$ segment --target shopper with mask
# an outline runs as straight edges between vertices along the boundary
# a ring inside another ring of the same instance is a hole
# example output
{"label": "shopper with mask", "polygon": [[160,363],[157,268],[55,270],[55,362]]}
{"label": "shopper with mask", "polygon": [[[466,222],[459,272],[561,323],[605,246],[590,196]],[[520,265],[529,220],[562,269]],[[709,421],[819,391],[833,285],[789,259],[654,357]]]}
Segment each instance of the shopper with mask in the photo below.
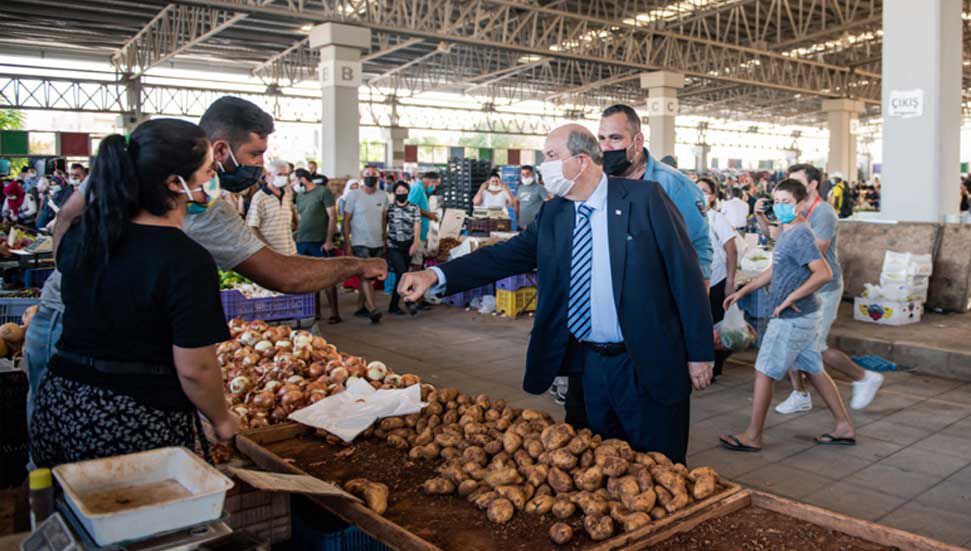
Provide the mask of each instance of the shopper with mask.
{"label": "shopper with mask", "polygon": [[439,172],[431,171],[423,174],[420,179],[411,184],[408,201],[419,209],[422,217],[421,221],[420,244],[418,250],[412,257],[410,262],[413,269],[422,269],[424,261],[424,253],[429,229],[430,221],[439,222],[438,214],[430,210],[429,195],[433,193],[440,184],[441,178]]}
{"label": "shopper with mask", "polygon": [[37,398],[30,430],[31,455],[37,466],[44,467],[171,446],[195,447],[196,440],[205,441],[199,414],[210,422],[214,440],[227,441],[239,431],[239,421],[227,407],[215,345],[230,338],[220,303],[217,269],[210,254],[181,230],[189,202],[205,201],[219,190],[210,143],[198,125],[174,119],[157,119],[141,124],[128,139],[116,134],[106,137],[101,143],[86,193],[88,205],[82,218],[66,232],[56,260],[64,275],[65,330]]}
{"label": "shopper with mask", "polygon": [[[738,234],[729,222],[726,216],[716,209],[717,195],[717,186],[710,178],[702,177],[696,183],[703,192],[707,206],[706,215],[710,230],[710,240],[715,246],[709,284],[709,302],[712,313],[713,323],[717,324],[724,319],[725,311],[722,307],[725,297],[736,290],[735,279],[738,266]],[[724,364],[732,351],[716,349],[713,375],[717,377],[721,375]]]}
{"label": "shopper with mask", "polygon": [[817,343],[817,336],[822,315],[820,302],[816,294],[832,277],[832,271],[817,245],[815,236],[803,214],[808,198],[806,187],[796,179],[785,179],[773,190],[774,212],[784,228],[773,251],[773,263],[754,280],[726,298],[724,305],[726,310],[737,301],[763,287],[769,286],[769,298],[773,312],[761,344],[755,366],[752,415],[745,432],[720,436],[721,446],[732,451],[755,452],[761,450],[764,424],[771,401],[773,382],[783,379],[790,370],[798,370],[806,374],[833,414],[835,425],[833,430],[816,438],[818,445],[855,445],[855,431],[839,392],[830,376],[826,373]]}
{"label": "shopper with mask", "polygon": [[[379,178],[377,169],[370,167],[364,170],[362,179],[364,184],[359,190],[348,197],[345,207],[343,223],[343,232],[345,243],[345,254],[365,258],[384,258],[384,215],[389,203],[387,194],[377,189]],[[361,282],[359,290],[359,308],[354,314],[359,317],[368,317],[374,325],[379,323],[383,314],[377,310],[375,302],[375,291],[369,282]]]}
{"label": "shopper with mask", "polygon": [[70,196],[73,191],[64,179],[55,174],[49,179],[49,183],[37,222],[38,229],[44,229],[54,220],[58,213]]}
{"label": "shopper with mask", "polygon": [[[327,259],[282,255],[265,246],[253,233],[231,204],[214,195],[189,204],[183,228],[187,235],[209,252],[220,269],[236,271],[265,288],[282,293],[309,293],[333,286],[354,276],[383,279],[387,273],[384,259],[333,258]],[[250,101],[226,95],[215,101],[206,111],[199,123],[211,143],[221,188],[230,193],[244,192],[257,184],[263,173],[263,157],[269,136],[274,130],[272,117]],[[64,307],[60,297],[61,275],[56,269],[45,283],[38,309],[27,332],[24,348],[31,393],[28,399],[28,414],[32,406],[32,397],[43,378],[61,332]],[[73,193],[60,210],[53,229],[55,253],[65,231],[84,211],[85,203],[83,179],[86,174],[83,166],[76,163],[71,166],[71,176],[82,193]]]}
{"label": "shopper with mask", "polygon": [[266,176],[266,181],[252,199],[247,216],[247,223],[263,243],[278,253],[288,256],[298,254],[292,231],[292,223],[294,219],[293,198],[289,190],[289,166],[286,161],[276,160],[271,163]]}
{"label": "shopper with mask", "polygon": [[473,198],[473,205],[479,207],[490,209],[503,209],[515,205],[515,199],[506,185],[502,183],[498,172],[493,171],[490,175],[486,182],[482,183],[478,191]]}
{"label": "shopper with mask", "polygon": [[544,186],[536,182],[535,173],[533,167],[529,165],[523,165],[520,170],[520,185],[516,194],[516,219],[520,230],[524,229],[531,223],[538,213],[544,202],[552,198]]}
{"label": "shopper with mask", "polygon": [[555,196],[540,212],[530,226],[508,241],[479,249],[470,254],[425,271],[405,274],[398,288],[406,301],[414,301],[432,287],[449,295],[514,275],[538,269],[538,302],[527,355],[524,389],[532,394],[544,394],[558,374],[582,374],[585,391],[583,402],[567,405],[571,414],[579,409],[593,431],[606,438],[624,438],[638,451],[660,451],[676,462],[684,462],[688,439],[691,388],[706,388],[711,380],[712,326],[702,273],[676,209],[657,183],[607,177],[602,168],[603,157],[595,137],[581,125],[571,124],[555,129],[546,140],[541,171],[547,189]]}
{"label": "shopper with mask", "polygon": [[88,174],[87,170],[81,163],[72,163],[70,167],[68,184],[76,188],[84,181]]}
{"label": "shopper with mask", "polygon": [[[419,208],[409,202],[410,187],[407,182],[400,180],[392,188],[394,200],[386,212],[385,232],[386,236],[387,256],[390,271],[394,273],[397,281],[408,271],[410,260],[418,251],[421,245],[420,234],[422,217]],[[405,315],[399,304],[400,296],[396,286],[391,295],[389,313],[395,315]]]}
{"label": "shopper with mask", "polygon": [[[331,257],[335,249],[334,241],[337,225],[337,215],[334,197],[326,186],[317,184],[321,177],[317,179],[307,169],[297,169],[292,176],[296,182],[294,188],[295,194],[294,203],[298,216],[298,224],[296,234],[297,254],[315,257]],[[326,296],[331,312],[327,322],[331,325],[341,322],[337,297],[337,288],[334,286],[324,290],[321,294]],[[324,319],[322,300],[318,300],[318,319]]]}
{"label": "shopper with mask", "polygon": [[713,253],[713,247],[709,237],[708,223],[703,213],[704,199],[698,187],[680,171],[654,159],[646,147],[640,118],[631,106],[619,104],[607,108],[602,114],[598,136],[604,155],[604,169],[609,175],[623,178],[658,182],[680,213],[706,279],[710,278],[710,270]]}

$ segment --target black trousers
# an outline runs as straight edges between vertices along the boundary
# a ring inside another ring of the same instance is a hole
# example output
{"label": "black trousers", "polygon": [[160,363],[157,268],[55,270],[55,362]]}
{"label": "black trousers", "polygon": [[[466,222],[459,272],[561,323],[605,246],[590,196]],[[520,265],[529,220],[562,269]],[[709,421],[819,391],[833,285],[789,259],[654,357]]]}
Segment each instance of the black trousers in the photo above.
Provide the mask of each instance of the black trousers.
{"label": "black trousers", "polygon": [[411,256],[409,253],[410,244],[406,247],[396,246],[391,246],[387,247],[386,256],[390,271],[395,274],[395,278],[396,284],[392,293],[389,306],[390,311],[399,308],[400,297],[397,288],[397,283],[401,281],[401,276],[409,271],[410,261]]}
{"label": "black trousers", "polygon": [[574,353],[580,354],[584,369],[582,375],[570,375],[566,402],[566,422],[577,428],[588,428],[606,438],[618,438],[627,440],[636,451],[657,451],[663,453],[675,462],[685,463],[690,425],[690,399],[671,404],[664,404],[638,391],[634,375],[635,364],[627,353],[611,356],[602,356],[591,350],[577,347]]}
{"label": "black trousers", "polygon": [[[714,324],[716,324],[724,319],[725,313],[723,306],[727,293],[726,284],[727,280],[723,279],[721,282],[710,288],[709,295],[711,312]],[[713,374],[716,376],[721,375],[723,366],[727,358],[731,356],[732,351],[728,350],[716,350]]]}

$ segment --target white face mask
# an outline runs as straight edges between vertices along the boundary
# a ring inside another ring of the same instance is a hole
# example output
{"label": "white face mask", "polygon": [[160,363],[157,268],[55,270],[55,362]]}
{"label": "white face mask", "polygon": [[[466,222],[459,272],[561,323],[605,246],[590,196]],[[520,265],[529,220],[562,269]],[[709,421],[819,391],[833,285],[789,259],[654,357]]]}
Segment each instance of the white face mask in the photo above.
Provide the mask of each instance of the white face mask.
{"label": "white face mask", "polygon": [[534,181],[535,180],[531,177],[525,177],[523,178],[522,179],[522,183],[525,185],[529,185],[533,183]]}
{"label": "white face mask", "polygon": [[578,179],[583,171],[583,167],[574,179],[570,180],[563,175],[563,164],[564,160],[552,160],[550,161],[545,161],[541,164],[540,171],[543,177],[545,187],[552,195],[561,197],[566,196],[575,184],[576,179]]}
{"label": "white face mask", "polygon": [[289,184],[289,177],[286,175],[277,175],[272,178],[271,183],[274,187],[281,189],[285,187]]}
{"label": "white face mask", "polygon": [[298,193],[304,193],[306,190],[306,186],[303,184],[297,184],[294,186],[294,190]]}
{"label": "white face mask", "polygon": [[493,192],[497,192],[501,190],[502,189],[500,184],[490,183],[488,186],[488,190]]}

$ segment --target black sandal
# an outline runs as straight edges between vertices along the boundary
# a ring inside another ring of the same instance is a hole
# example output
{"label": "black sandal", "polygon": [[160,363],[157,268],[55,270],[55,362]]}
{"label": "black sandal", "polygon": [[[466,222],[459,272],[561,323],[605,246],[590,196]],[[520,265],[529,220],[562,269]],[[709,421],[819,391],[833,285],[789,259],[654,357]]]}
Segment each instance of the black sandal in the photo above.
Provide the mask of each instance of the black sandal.
{"label": "black sandal", "polygon": [[746,445],[740,442],[738,438],[732,435],[726,436],[731,440],[730,442],[725,440],[725,436],[720,437],[719,440],[722,447],[730,451],[751,453],[760,452],[761,448]]}
{"label": "black sandal", "polygon": [[841,446],[853,446],[857,444],[855,438],[838,438],[828,433],[814,438],[816,445]]}
{"label": "black sandal", "polygon": [[338,324],[342,322],[342,318],[340,316],[334,315],[335,316],[330,316],[327,321],[328,326],[329,325],[333,325]]}

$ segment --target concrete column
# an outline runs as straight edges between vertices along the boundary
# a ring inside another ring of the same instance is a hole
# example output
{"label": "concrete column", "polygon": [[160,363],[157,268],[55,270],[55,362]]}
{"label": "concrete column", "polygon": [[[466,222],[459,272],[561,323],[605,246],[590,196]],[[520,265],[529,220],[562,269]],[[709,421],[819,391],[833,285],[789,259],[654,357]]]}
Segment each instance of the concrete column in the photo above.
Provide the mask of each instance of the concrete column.
{"label": "concrete column", "polygon": [[311,29],[308,42],[312,48],[320,48],[321,55],[320,70],[320,81],[322,90],[321,135],[321,172],[340,178],[357,175],[360,171],[360,156],[358,90],[361,84],[362,64],[360,60],[361,52],[371,47],[370,29],[335,23],[324,23]]}
{"label": "concrete column", "polygon": [[844,180],[851,181],[856,179],[856,137],[855,133],[858,115],[865,110],[861,101],[840,98],[822,101],[822,111],[827,114],[829,133],[829,152],[827,166],[827,171],[831,176],[837,173],[841,174]]}
{"label": "concrete column", "polygon": [[695,164],[695,170],[700,174],[705,173],[708,169],[708,157],[710,153],[710,146],[707,144],[701,143],[703,144],[696,144],[694,148]]}
{"label": "concrete column", "polygon": [[881,217],[890,220],[932,222],[955,220],[959,213],[960,141],[962,74],[962,0],[937,0],[916,4],[911,0],[885,0],[883,6],[882,101],[883,133]]}
{"label": "concrete column", "polygon": [[404,163],[405,153],[405,141],[409,136],[409,129],[395,126],[394,127],[384,128],[383,132],[386,143],[386,152],[385,165],[387,168],[396,167],[402,167]]}
{"label": "concrete column", "polygon": [[641,89],[648,89],[647,109],[649,118],[650,141],[647,147],[654,158],[658,160],[667,155],[675,156],[675,128],[676,116],[679,110],[679,103],[677,97],[677,90],[683,88],[685,83],[684,74],[667,71],[640,74]]}
{"label": "concrete column", "polygon": [[121,120],[119,125],[125,133],[130,134],[141,123],[149,119],[147,115],[143,113],[142,98],[142,83],[140,77],[133,77],[130,75],[125,75],[122,79],[125,84],[126,102],[128,109],[125,113],[120,116]]}

